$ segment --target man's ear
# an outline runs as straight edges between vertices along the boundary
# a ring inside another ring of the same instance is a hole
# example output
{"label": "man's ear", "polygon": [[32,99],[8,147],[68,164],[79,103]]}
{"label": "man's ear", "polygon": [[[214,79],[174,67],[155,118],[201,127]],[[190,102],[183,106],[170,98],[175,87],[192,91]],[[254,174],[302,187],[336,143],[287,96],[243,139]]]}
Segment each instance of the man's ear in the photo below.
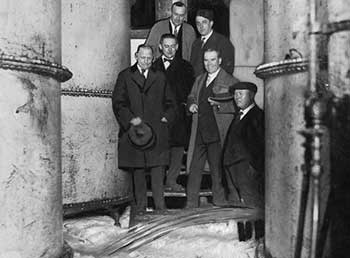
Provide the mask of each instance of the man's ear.
{"label": "man's ear", "polygon": [[138,53],[136,51],[135,53],[135,59],[139,58],[138,57]]}
{"label": "man's ear", "polygon": [[178,50],[179,44],[176,44],[176,48],[175,46],[176,52]]}
{"label": "man's ear", "polygon": [[163,51],[162,45],[160,43],[158,46],[161,51]]}
{"label": "man's ear", "polygon": [[220,56],[219,61],[220,66],[222,62],[222,58]]}
{"label": "man's ear", "polygon": [[210,21],[210,23],[209,23],[212,29],[214,22],[215,21]]}

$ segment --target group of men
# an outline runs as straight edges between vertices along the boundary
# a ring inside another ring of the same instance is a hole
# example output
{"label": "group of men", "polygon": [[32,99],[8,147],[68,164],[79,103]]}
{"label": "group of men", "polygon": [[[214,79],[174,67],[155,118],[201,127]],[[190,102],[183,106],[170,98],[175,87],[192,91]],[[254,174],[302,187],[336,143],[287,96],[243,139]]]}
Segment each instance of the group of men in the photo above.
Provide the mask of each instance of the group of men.
{"label": "group of men", "polygon": [[[165,209],[164,190],[185,191],[176,181],[181,169],[184,152],[187,150],[187,169],[189,173],[186,189],[187,193],[187,208],[198,207],[202,172],[207,160],[209,165],[212,181],[213,205],[222,206],[239,203],[258,207],[263,204],[264,154],[264,122],[263,111],[255,104],[254,99],[257,89],[255,84],[247,82],[240,82],[233,76],[235,48],[228,38],[212,30],[214,19],[213,10],[199,9],[196,14],[196,27],[201,36],[197,39],[193,27],[185,22],[186,6],[181,2],[175,2],[171,8],[171,17],[156,23],[152,28],[145,43],[139,46],[135,54],[136,63],[119,73],[113,94],[113,110],[120,126],[118,148],[118,164],[120,168],[127,169],[132,172],[136,207],[139,212],[145,211],[147,203],[145,171],[150,173],[153,198],[156,209]],[[152,144],[145,148],[138,148],[130,139],[130,130],[144,126],[150,127],[154,135]],[[227,186],[226,193],[223,185]]]}

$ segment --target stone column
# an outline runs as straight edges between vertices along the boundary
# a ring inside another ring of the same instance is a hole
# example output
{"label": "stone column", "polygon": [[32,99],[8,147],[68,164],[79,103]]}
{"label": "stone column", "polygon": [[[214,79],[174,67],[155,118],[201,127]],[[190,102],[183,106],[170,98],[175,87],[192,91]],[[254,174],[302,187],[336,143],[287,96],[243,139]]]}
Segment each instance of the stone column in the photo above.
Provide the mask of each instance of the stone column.
{"label": "stone column", "polygon": [[60,82],[69,79],[71,75],[69,71],[60,66],[61,60],[61,2],[56,0],[40,1],[31,0],[20,1],[0,0],[0,119],[1,123],[0,134],[0,257],[13,258],[54,258],[61,257],[63,244],[62,233],[61,155],[60,96]]}
{"label": "stone column", "polygon": [[263,2],[259,0],[236,0],[230,2],[229,11],[230,9],[230,39],[235,47],[235,66],[234,75],[241,80],[253,82],[258,85],[258,91],[256,97],[256,103],[263,109],[264,93],[263,81],[255,76],[254,73],[255,67],[263,62],[264,44],[264,25]]}
{"label": "stone column", "polygon": [[[283,74],[265,79],[265,93],[264,97],[265,109],[266,141],[265,169],[266,203],[265,207],[266,251],[269,257],[290,258],[294,257],[299,212],[304,159],[304,137],[298,132],[305,128],[304,113],[304,99],[305,93],[308,88],[308,73]],[[308,29],[308,15],[309,9],[307,0],[288,0],[282,2],[278,0],[264,0],[265,20],[265,63],[283,60],[291,48],[297,49],[304,57],[308,58],[308,44],[309,40]],[[304,257],[306,257],[309,246],[308,238],[304,242]]]}
{"label": "stone column", "polygon": [[71,68],[74,75],[71,81],[63,85],[62,94],[62,161],[63,183],[63,198],[64,204],[79,204],[83,208],[86,202],[92,202],[96,207],[104,204],[106,200],[116,202],[122,197],[128,196],[130,192],[128,174],[118,169],[117,158],[117,137],[119,128],[112,110],[111,93],[113,89],[119,72],[129,66],[130,58],[130,9],[128,0],[62,0],[62,39],[63,61]]}

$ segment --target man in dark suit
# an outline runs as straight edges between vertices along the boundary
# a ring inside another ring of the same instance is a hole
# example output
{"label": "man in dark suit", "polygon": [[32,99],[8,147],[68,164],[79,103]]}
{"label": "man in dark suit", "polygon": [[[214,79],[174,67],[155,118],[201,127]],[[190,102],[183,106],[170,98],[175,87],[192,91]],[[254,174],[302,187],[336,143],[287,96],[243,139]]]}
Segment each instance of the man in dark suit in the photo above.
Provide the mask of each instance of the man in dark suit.
{"label": "man in dark suit", "polygon": [[207,49],[204,54],[204,65],[207,72],[197,77],[190,94],[188,98],[187,106],[193,115],[190,144],[188,154],[189,175],[187,186],[187,208],[193,208],[198,207],[198,200],[202,174],[206,160],[208,160],[212,182],[213,204],[219,206],[226,205],[225,200],[224,189],[222,183],[222,174],[220,168],[220,161],[222,146],[229,124],[232,119],[235,108],[232,101],[224,102],[220,103],[220,106],[214,106],[210,98],[221,95],[229,94],[229,86],[239,81],[220,67],[222,60],[219,52],[214,49]]}
{"label": "man in dark suit", "polygon": [[206,9],[199,9],[196,14],[196,26],[198,31],[201,36],[194,41],[192,45],[191,56],[190,61],[193,67],[195,72],[195,76],[202,74],[205,70],[203,64],[203,55],[206,49],[213,48],[211,49],[216,49],[220,52],[222,60],[221,67],[228,73],[232,75],[234,70],[235,50],[233,45],[228,38],[214,31],[213,30],[214,18],[214,14],[212,10]]}
{"label": "man in dark suit", "polygon": [[[135,55],[137,62],[136,64],[120,72],[112,95],[113,110],[120,127],[119,131],[118,154],[118,166],[133,172],[134,190],[137,211],[144,212],[147,204],[145,170],[150,170],[153,196],[156,209],[164,209],[165,207],[163,192],[163,186],[164,172],[165,168],[169,163],[168,125],[172,123],[176,116],[176,107],[173,95],[164,74],[151,68],[153,57],[153,52],[151,47],[147,45],[140,45]],[[142,123],[146,123],[152,127],[156,140],[155,144],[152,148],[145,150],[135,147],[130,140],[128,136],[128,131],[131,126],[140,126]]]}
{"label": "man in dark suit", "polygon": [[229,191],[229,201],[239,201],[249,206],[258,207],[263,207],[264,205],[264,115],[263,111],[255,104],[254,99],[257,89],[255,84],[248,82],[238,82],[231,88],[234,92],[234,99],[236,104],[240,110],[236,117],[232,122],[229,128],[225,141],[223,152],[223,164],[225,169],[227,182]]}
{"label": "man in dark suit", "polygon": [[163,34],[160,39],[159,48],[163,55],[154,61],[153,66],[156,70],[164,72],[171,89],[175,96],[178,111],[178,115],[173,125],[171,125],[169,133],[170,137],[169,141],[170,145],[170,165],[167,173],[166,186],[166,191],[184,191],[184,188],[176,182],[176,181],[181,169],[184,152],[188,147],[189,138],[190,134],[191,118],[186,109],[187,96],[189,95],[194,81],[194,73],[191,64],[187,61],[176,55],[178,48],[178,42],[176,37],[172,34]]}

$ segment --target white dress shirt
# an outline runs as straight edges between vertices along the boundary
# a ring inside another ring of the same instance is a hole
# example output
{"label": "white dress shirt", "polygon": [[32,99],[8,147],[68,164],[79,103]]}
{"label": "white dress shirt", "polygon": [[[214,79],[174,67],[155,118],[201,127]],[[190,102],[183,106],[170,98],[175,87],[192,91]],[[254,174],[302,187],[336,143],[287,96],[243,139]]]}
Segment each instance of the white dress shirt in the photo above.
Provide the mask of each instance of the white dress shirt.
{"label": "white dress shirt", "polygon": [[201,36],[202,46],[204,45],[212,34],[213,32],[213,30],[210,30],[212,31],[208,34],[204,36]]}
{"label": "white dress shirt", "polygon": [[252,104],[248,106],[248,107],[243,110],[240,110],[241,113],[242,111],[242,115],[240,116],[240,120],[244,119],[243,118],[249,111],[250,110],[255,106],[255,103],[252,103]]}
{"label": "white dress shirt", "polygon": [[208,87],[212,81],[216,78],[221,68],[220,68],[215,72],[210,74],[210,73],[207,74],[206,87]]}

